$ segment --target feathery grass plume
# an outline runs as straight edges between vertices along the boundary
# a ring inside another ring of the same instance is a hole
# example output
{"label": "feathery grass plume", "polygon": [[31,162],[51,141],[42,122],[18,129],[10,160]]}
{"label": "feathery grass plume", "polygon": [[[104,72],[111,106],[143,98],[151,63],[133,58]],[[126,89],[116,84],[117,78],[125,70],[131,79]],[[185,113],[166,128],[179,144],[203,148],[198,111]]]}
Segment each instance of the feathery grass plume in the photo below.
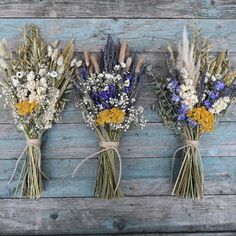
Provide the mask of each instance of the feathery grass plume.
{"label": "feathery grass plume", "polygon": [[198,145],[202,134],[213,131],[215,122],[225,113],[227,109],[234,99],[236,91],[236,86],[234,82],[236,73],[231,71],[230,65],[231,65],[228,52],[222,52],[215,56],[210,54],[212,45],[206,38],[202,38],[199,29],[194,28],[193,39],[189,41],[186,28],[184,27],[182,40],[179,44],[176,58],[174,55],[172,48],[168,46],[167,63],[169,73],[167,78],[152,75],[153,79],[153,85],[158,98],[159,112],[164,122],[168,128],[174,128],[178,134],[182,135],[184,141],[184,145],[176,150],[173,156],[173,165],[177,152],[183,150],[182,164],[175,182],[172,194],[181,197],[188,197],[200,199],[204,197],[204,185],[202,163],[200,151]]}
{"label": "feathery grass plume", "polygon": [[7,67],[0,63],[1,70],[4,78],[1,82],[1,87],[5,100],[5,105],[12,113],[17,128],[23,132],[26,138],[27,144],[23,152],[17,161],[11,180],[12,181],[19,162],[23,163],[15,193],[29,198],[40,198],[43,190],[43,182],[42,177],[46,177],[41,168],[41,137],[46,130],[52,127],[52,121],[61,121],[60,113],[64,108],[67,99],[65,95],[71,88],[70,77],[76,67],[71,63],[74,47],[70,41],[62,53],[58,46],[58,42],[55,41],[47,45],[41,37],[38,26],[32,25],[26,25],[23,31],[23,42],[19,44],[15,54],[13,57],[4,39],[0,44],[0,59],[6,63]]}
{"label": "feathery grass plume", "polygon": [[[121,171],[121,158],[119,152],[119,144],[123,131],[136,127],[143,128],[145,124],[142,107],[136,108],[134,106],[136,100],[143,81],[146,75],[146,68],[143,64],[143,59],[138,59],[130,53],[126,42],[119,43],[115,43],[112,38],[108,35],[107,43],[103,51],[97,56],[88,52],[84,53],[85,62],[80,70],[76,70],[74,81],[75,91],[77,98],[77,105],[82,109],[83,117],[86,123],[95,130],[99,138],[101,151],[90,156],[80,163],[74,171],[74,174],[86,160],[94,156],[99,154],[99,161],[97,170],[97,174],[95,190],[95,196],[106,199],[121,198],[123,195],[120,185]],[[119,159],[119,172],[117,162]]]}

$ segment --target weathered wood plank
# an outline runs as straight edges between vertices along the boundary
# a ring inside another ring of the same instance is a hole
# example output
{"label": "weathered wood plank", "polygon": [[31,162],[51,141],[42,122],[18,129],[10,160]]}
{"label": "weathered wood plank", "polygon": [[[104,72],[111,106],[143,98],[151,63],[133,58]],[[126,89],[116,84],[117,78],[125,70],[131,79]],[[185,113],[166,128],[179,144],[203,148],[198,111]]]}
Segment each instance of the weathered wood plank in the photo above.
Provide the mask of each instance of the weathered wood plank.
{"label": "weathered wood plank", "polygon": [[37,201],[25,200],[14,200],[6,199],[0,201],[0,206],[1,210],[0,217],[0,230],[2,234],[34,234],[80,234],[84,235],[87,233],[94,234],[103,233],[140,233],[144,234],[145,232],[154,233],[163,232],[161,233],[174,232],[212,232],[223,231],[228,232],[236,230],[236,196],[226,195],[221,196],[208,196],[202,201],[184,200],[166,196],[164,197],[149,196],[136,198],[132,197],[126,197],[120,200],[106,201],[88,198],[84,199],[72,198],[50,199],[41,199]]}
{"label": "weathered wood plank", "polygon": [[[190,20],[182,19],[165,19],[161,20],[155,19],[138,19],[134,20],[130,19],[50,19],[2,19],[0,22],[0,38],[4,37],[8,39],[12,48],[16,48],[16,42],[19,38],[19,28],[22,28],[25,24],[34,23],[38,25],[46,39],[51,40],[59,39],[64,42],[74,38],[76,39],[76,47],[77,51],[89,50],[94,51],[98,51],[104,46],[108,34],[110,34],[116,39],[117,37],[127,41],[134,51],[143,52],[157,52],[161,51],[169,44],[175,44],[182,36],[182,32],[184,25],[192,22]],[[218,20],[214,19],[209,19],[206,24],[206,20],[198,20],[197,23],[203,29],[203,33],[209,37],[209,39],[214,41],[213,51],[223,50],[227,48],[232,52],[236,52],[236,31],[234,26],[236,22],[236,19],[222,19]]]}
{"label": "weathered wood plank", "polygon": [[[159,195],[170,195],[173,186],[170,180],[172,159],[168,158],[149,158],[145,157],[140,159],[123,159],[122,183],[121,186],[126,196]],[[95,159],[87,161],[74,178],[71,177],[73,170],[80,160],[68,159],[59,160],[57,159],[47,159],[43,161],[43,166],[42,168],[50,179],[50,181],[45,181],[45,192],[43,193],[43,197],[89,197],[93,196],[93,191],[95,182],[97,165],[97,160]],[[235,158],[229,157],[203,157],[203,161],[205,181],[205,194],[236,194],[236,187],[235,185],[236,175],[235,171],[236,167],[236,162]],[[13,182],[9,186],[7,183],[11,176],[16,162],[12,160],[0,160],[0,198],[9,198],[13,197],[19,174],[21,168],[18,168]],[[176,162],[175,168],[175,172],[177,172],[179,168],[179,163]]]}
{"label": "weathered wood plank", "polygon": [[104,18],[108,17],[117,18],[189,18],[235,18],[236,8],[234,2],[230,0],[225,1],[221,0],[212,1],[208,0],[206,1],[202,0],[196,1],[192,0],[170,1],[152,0],[138,1],[132,0],[127,1],[123,0],[111,1],[102,0],[95,3],[91,0],[81,1],[29,1],[16,1],[12,0],[8,1],[5,0],[0,2],[0,13],[1,17],[8,17],[6,18],[14,17],[18,18],[23,17],[23,18],[34,17],[48,17],[85,18],[89,17],[94,18]]}
{"label": "weathered wood plank", "polygon": [[[61,124],[55,126],[43,136],[43,144],[42,152],[43,158],[57,158],[61,159],[66,158],[84,158],[98,150],[98,139],[95,133],[90,128],[83,124]],[[174,131],[166,129],[162,123],[148,123],[145,129],[141,130],[136,129],[126,132],[122,137],[120,145],[120,152],[123,158],[130,157],[171,157],[174,151],[183,144],[181,137],[174,134]],[[203,156],[236,156],[236,133],[234,132],[235,124],[232,122],[221,122],[217,126],[215,131],[202,137],[200,145],[200,149]],[[0,125],[0,159],[13,159],[19,156],[24,149],[25,141],[23,134],[16,132],[15,127],[10,125]]]}
{"label": "weathered wood plank", "polygon": [[[227,232],[217,233],[194,233],[182,232],[180,233],[145,233],[145,235],[150,236],[235,236],[235,232],[230,232],[232,233]],[[143,236],[143,234],[124,234],[127,236]],[[115,234],[121,236],[123,235],[121,234]]]}

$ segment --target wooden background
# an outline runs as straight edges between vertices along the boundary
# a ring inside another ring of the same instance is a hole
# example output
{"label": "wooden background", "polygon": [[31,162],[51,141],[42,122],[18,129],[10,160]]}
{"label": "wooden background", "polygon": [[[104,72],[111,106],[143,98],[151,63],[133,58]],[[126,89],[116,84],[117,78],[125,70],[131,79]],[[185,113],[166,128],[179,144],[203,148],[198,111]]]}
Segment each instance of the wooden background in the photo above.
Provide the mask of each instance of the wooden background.
{"label": "wooden background", "polygon": [[[46,133],[43,139],[43,168],[52,181],[45,182],[45,191],[42,199],[35,201],[12,198],[16,181],[8,187],[7,183],[13,170],[16,159],[24,148],[25,140],[21,133],[17,132],[8,113],[3,107],[1,100],[0,118],[0,234],[58,234],[120,234],[124,233],[142,235],[149,233],[153,235],[230,236],[236,235],[236,108],[232,107],[228,115],[217,126],[216,131],[202,138],[200,147],[203,159],[205,178],[205,199],[201,201],[183,200],[170,196],[171,189],[170,178],[172,153],[181,145],[181,138],[165,128],[156,112],[150,109],[155,98],[150,85],[150,81],[146,81],[143,88],[139,101],[145,108],[145,115],[149,122],[143,131],[133,130],[124,134],[121,143],[121,151],[123,162],[122,186],[126,196],[122,200],[104,201],[93,198],[93,191],[97,162],[96,158],[87,162],[76,177],[72,179],[71,174],[76,164],[85,157],[97,150],[98,142],[96,136],[83,122],[80,112],[74,108],[72,104],[68,105],[63,115],[63,124],[56,125]],[[194,18],[207,36],[214,41],[214,52],[227,48],[231,51],[232,62],[236,63],[236,0],[183,0],[179,1],[163,0],[118,0],[52,1],[46,0],[24,1],[9,0],[11,1],[0,1],[0,38],[7,38],[14,51],[19,35],[19,30],[24,24],[32,22],[39,25],[46,40],[59,39],[65,42],[71,38],[76,38],[76,51],[80,52],[86,49],[97,51],[104,45],[108,32],[115,38],[127,39],[130,45],[160,72],[164,72],[164,60],[161,53],[167,45],[175,43],[180,39],[183,27]]]}

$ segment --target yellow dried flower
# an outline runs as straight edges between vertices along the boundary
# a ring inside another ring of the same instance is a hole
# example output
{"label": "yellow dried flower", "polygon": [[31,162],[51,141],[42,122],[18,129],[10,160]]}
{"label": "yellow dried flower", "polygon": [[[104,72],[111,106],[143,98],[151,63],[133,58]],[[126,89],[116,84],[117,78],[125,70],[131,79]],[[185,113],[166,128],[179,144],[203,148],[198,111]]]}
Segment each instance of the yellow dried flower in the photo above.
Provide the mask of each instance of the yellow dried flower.
{"label": "yellow dried flower", "polygon": [[38,105],[37,102],[36,102],[22,101],[24,102],[20,102],[15,105],[15,106],[17,109],[19,115],[21,116],[25,116],[32,113]]}
{"label": "yellow dried flower", "polygon": [[205,132],[209,132],[214,130],[214,115],[207,110],[206,109],[203,105],[202,107],[193,108],[193,109],[187,112],[187,116],[198,123],[200,126],[200,131],[204,133]]}
{"label": "yellow dried flower", "polygon": [[105,124],[110,124],[108,123],[117,124],[121,124],[123,122],[125,114],[121,109],[115,108],[111,108],[113,109],[109,109],[101,111],[98,115],[96,120],[96,124],[99,125],[103,126]]}

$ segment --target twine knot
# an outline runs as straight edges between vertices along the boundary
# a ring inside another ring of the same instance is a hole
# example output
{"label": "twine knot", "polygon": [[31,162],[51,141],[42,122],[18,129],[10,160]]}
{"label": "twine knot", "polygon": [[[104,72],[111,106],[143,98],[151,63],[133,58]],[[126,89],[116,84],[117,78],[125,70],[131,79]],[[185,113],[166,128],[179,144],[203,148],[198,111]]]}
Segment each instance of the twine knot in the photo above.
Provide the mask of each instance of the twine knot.
{"label": "twine knot", "polygon": [[110,148],[110,149],[114,148],[118,149],[119,145],[119,142],[111,142],[101,141],[99,144],[99,146],[102,148],[106,148],[104,149]]}
{"label": "twine knot", "polygon": [[199,140],[185,140],[185,144],[188,146],[194,147],[198,147],[199,145]]}
{"label": "twine knot", "polygon": [[121,179],[122,167],[121,157],[118,150],[119,144],[119,142],[107,141],[100,141],[99,146],[103,149],[99,151],[98,151],[91,155],[86,158],[79,163],[76,167],[72,175],[73,178],[78,169],[79,170],[84,163],[91,158],[99,154],[109,150],[114,150],[117,154],[119,161],[119,171],[118,180],[116,185],[115,192],[117,191],[120,184]]}
{"label": "twine knot", "polygon": [[40,150],[41,144],[41,138],[36,139],[32,139],[28,138],[26,140],[26,146],[25,148],[16,162],[15,167],[13,171],[12,175],[8,183],[9,184],[11,183],[13,179],[19,163],[20,161],[24,156],[26,152],[29,147],[35,147],[36,150],[37,148],[39,158],[38,165],[39,170],[42,175],[46,178],[49,179],[41,170],[41,148]]}
{"label": "twine knot", "polygon": [[201,157],[201,155],[199,149],[199,140],[184,140],[184,142],[185,144],[177,149],[174,153],[173,155],[172,166],[171,177],[171,181],[173,181],[173,176],[174,166],[176,155],[179,151],[183,149],[188,147],[192,147],[196,148],[196,149],[198,153],[199,157]]}
{"label": "twine knot", "polygon": [[41,144],[41,139],[40,138],[38,139],[27,139],[27,145],[30,146],[34,146],[40,148]]}

